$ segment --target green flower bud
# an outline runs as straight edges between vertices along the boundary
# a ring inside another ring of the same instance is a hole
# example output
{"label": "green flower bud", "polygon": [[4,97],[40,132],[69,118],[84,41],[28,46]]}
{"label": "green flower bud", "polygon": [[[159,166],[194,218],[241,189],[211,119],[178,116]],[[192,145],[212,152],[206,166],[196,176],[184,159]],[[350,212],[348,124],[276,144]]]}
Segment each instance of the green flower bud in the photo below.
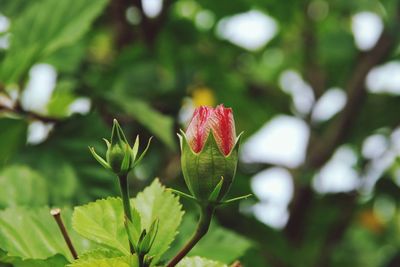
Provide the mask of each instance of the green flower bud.
{"label": "green flower bud", "polygon": [[190,123],[186,133],[182,132],[180,136],[181,148],[181,162],[183,175],[186,183],[190,191],[195,198],[201,202],[218,202],[222,200],[227,193],[234,179],[237,166],[240,134],[236,139],[232,111],[233,110],[225,108],[221,105],[214,109],[207,107],[201,107],[196,110]]}
{"label": "green flower bud", "polygon": [[137,160],[137,157],[139,145],[139,136],[137,136],[134,146],[130,148],[130,146],[124,134],[124,133],[117,120],[114,119],[111,137],[111,142],[105,139],[104,140],[107,146],[106,161],[96,153],[93,147],[89,147],[90,150],[95,159],[104,167],[112,171],[118,175],[126,175],[140,162],[150,146],[151,137],[144,151]]}

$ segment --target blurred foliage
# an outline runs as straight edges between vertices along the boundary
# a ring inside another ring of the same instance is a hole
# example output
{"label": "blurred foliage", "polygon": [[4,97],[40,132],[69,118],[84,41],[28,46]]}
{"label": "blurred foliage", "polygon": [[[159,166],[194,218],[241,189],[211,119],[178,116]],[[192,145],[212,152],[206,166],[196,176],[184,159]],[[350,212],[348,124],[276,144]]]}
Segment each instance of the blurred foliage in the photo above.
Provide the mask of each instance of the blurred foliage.
{"label": "blurred foliage", "polygon": [[[18,266],[52,266],[65,263],[70,254],[54,255],[55,248],[64,245],[45,206],[71,207],[119,193],[115,178],[96,163],[88,152],[87,146],[103,147],[99,140],[108,136],[113,117],[121,122],[131,143],[138,133],[143,140],[156,136],[145,161],[131,174],[131,192],[138,193],[158,176],[162,184],[177,188],[185,187],[180,172],[178,142],[175,133],[187,123],[187,116],[197,105],[222,103],[233,108],[238,132],[244,131],[247,139],[274,117],[282,114],[297,117],[307,124],[311,133],[305,161],[300,167],[288,168],[295,184],[294,196],[289,207],[289,221],[283,229],[274,229],[257,220],[250,211],[259,200],[255,198],[220,210],[208,236],[195,248],[192,254],[228,264],[240,259],[244,266],[305,267],[392,267],[400,265],[399,162],[395,131],[399,124],[400,97],[396,94],[368,92],[364,81],[370,70],[387,62],[399,60],[400,7],[398,0],[289,0],[285,1],[239,0],[164,0],[159,15],[148,17],[141,1],[113,0],[0,0],[0,21],[6,20],[9,24],[0,35],[0,261]],[[328,120],[318,123],[311,120],[311,113],[298,111],[294,98],[283,87],[282,74],[288,70],[296,71],[311,89],[317,102],[330,87],[340,88],[347,96],[347,104],[343,110]],[[276,21],[278,31],[269,42],[254,50],[248,50],[220,37],[218,33],[224,19],[255,9]],[[313,178],[343,143],[351,146],[357,157],[356,170],[361,187],[350,192],[323,194],[315,191],[312,185]],[[368,51],[360,51],[355,44],[351,26],[354,14],[371,11],[382,19],[384,30],[376,45]],[[34,103],[37,96],[22,100],[33,78],[32,67],[45,63],[56,71],[56,83],[50,98],[40,110],[29,108],[26,103]],[[270,162],[242,162],[230,194],[234,196],[249,193],[251,176],[274,165]],[[198,211],[184,202],[186,210],[178,237],[164,257],[170,257],[190,235]],[[368,136],[376,133],[383,134],[389,144],[384,153],[376,158],[366,158],[362,152],[363,143]],[[50,130],[43,140],[27,143],[27,137],[32,135],[34,122]],[[224,266],[199,258],[189,258],[185,266]],[[77,263],[71,266],[108,266],[106,260],[91,257],[92,265]],[[72,108],[83,100],[90,104],[88,112]],[[23,237],[29,237],[30,244],[12,238],[10,232],[17,232]],[[114,257],[111,264],[125,264],[133,259]],[[38,240],[47,241],[48,249],[42,252]],[[69,225],[71,212],[67,207],[63,214]],[[366,183],[369,175],[376,176],[376,183]],[[203,14],[208,14],[208,23],[201,24]],[[166,249],[172,239],[168,236],[162,249]],[[388,163],[377,171],[376,165],[383,161]],[[27,252],[36,260],[25,260]],[[152,207],[163,203],[143,203]],[[47,221],[52,226],[48,229],[42,226]],[[171,220],[180,218],[178,210]],[[177,228],[171,221],[168,227]]]}

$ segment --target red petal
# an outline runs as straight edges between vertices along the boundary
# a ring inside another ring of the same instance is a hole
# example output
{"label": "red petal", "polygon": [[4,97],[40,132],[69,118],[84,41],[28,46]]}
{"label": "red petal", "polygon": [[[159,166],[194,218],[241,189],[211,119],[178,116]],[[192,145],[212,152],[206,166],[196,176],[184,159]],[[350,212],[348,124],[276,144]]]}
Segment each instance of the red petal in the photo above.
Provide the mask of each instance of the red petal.
{"label": "red petal", "polygon": [[205,106],[202,106],[195,109],[191,122],[190,122],[186,132],[186,136],[189,143],[193,151],[197,153],[201,151],[208,136],[210,130],[210,126],[209,119],[213,112],[213,108]]}
{"label": "red petal", "polygon": [[235,127],[233,113],[231,108],[226,108],[221,104],[215,108],[213,113],[210,119],[211,123],[211,127],[213,131],[216,141],[224,155],[228,155],[231,151],[235,145],[236,137]]}

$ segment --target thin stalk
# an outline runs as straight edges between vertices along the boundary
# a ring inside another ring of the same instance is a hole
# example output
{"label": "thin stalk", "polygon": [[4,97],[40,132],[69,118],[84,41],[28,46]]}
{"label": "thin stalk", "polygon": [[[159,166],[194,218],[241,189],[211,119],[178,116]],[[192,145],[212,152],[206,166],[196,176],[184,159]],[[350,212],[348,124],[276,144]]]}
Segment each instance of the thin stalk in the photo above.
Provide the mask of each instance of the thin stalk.
{"label": "thin stalk", "polygon": [[139,267],[145,266],[144,263],[144,257],[145,255],[141,253],[141,254],[138,255],[139,266],[141,266]]}
{"label": "thin stalk", "polygon": [[[120,175],[119,178],[119,182],[121,193],[123,205],[124,210],[125,218],[127,218],[131,221],[132,221],[132,217],[131,210],[129,194],[128,180],[127,175]],[[129,242],[130,250],[131,254],[134,254],[135,253],[134,248],[130,241]],[[129,227],[128,229],[127,224],[124,225],[128,235],[129,229]]]}
{"label": "thin stalk", "polygon": [[178,253],[166,266],[169,267],[173,267],[179,263],[190,251],[201,239],[208,231],[211,221],[215,208],[216,207],[210,206],[206,206],[201,208],[201,212],[198,224],[195,232],[192,237],[186,244]]}
{"label": "thin stalk", "polygon": [[57,208],[50,210],[51,215],[52,215],[56,222],[69,249],[72,255],[72,256],[75,260],[78,259],[78,255],[75,249],[71,240],[64,224],[61,217],[61,210]]}

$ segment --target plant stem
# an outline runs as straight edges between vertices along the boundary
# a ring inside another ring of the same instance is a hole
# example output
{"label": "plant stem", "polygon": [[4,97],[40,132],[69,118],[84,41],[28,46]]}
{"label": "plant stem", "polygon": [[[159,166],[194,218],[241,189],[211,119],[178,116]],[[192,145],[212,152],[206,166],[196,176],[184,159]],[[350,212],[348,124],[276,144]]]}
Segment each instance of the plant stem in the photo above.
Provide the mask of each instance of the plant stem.
{"label": "plant stem", "polygon": [[[124,175],[120,175],[119,178],[119,182],[121,193],[123,204],[124,211],[125,217],[131,221],[132,221],[132,217],[131,210],[129,194],[128,179],[127,175],[126,174]],[[129,240],[130,251],[133,255],[135,253],[134,248],[130,241]],[[127,226],[126,227],[127,235],[129,230]]]}
{"label": "plant stem", "polygon": [[166,266],[169,267],[173,267],[181,261],[190,251],[199,241],[208,231],[215,208],[216,207],[212,206],[208,205],[209,206],[202,206],[201,208],[201,212],[198,224],[195,232],[192,237],[186,244],[178,253]]}
{"label": "plant stem", "polygon": [[51,215],[54,217],[54,218],[57,224],[70,251],[72,255],[72,256],[75,260],[78,259],[78,255],[73,245],[65,226],[62,220],[61,215],[61,210],[57,208],[50,210]]}
{"label": "plant stem", "polygon": [[141,267],[145,266],[144,263],[144,258],[145,254],[144,256],[141,252],[138,256],[139,266]]}

